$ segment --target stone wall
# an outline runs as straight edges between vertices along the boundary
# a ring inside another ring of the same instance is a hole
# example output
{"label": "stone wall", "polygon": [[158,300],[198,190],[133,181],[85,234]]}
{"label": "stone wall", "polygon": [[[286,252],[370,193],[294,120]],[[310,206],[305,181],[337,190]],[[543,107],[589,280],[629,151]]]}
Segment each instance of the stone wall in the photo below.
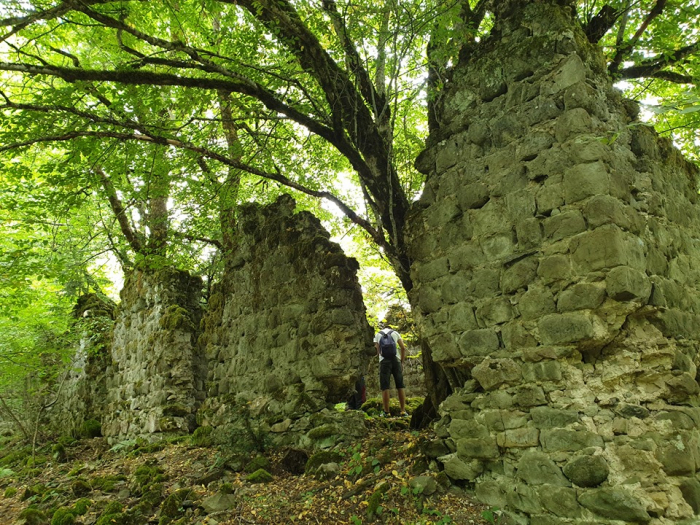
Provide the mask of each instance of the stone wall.
{"label": "stone wall", "polygon": [[57,396],[53,405],[48,409],[47,418],[52,429],[61,434],[79,435],[83,423],[90,419],[100,421],[104,413],[107,390],[106,385],[106,375],[111,372],[109,354],[110,356],[111,333],[116,309],[114,304],[94,294],[86,294],[79,299],[73,311],[76,321],[71,330],[79,334],[77,349],[65,372],[57,379],[55,389]]}
{"label": "stone wall", "polygon": [[201,315],[200,301],[202,285],[201,280],[185,272],[169,269],[154,271],[135,270],[128,275],[123,288],[111,346],[111,369],[107,368],[107,404],[103,421],[103,433],[113,441],[129,437],[141,436],[148,437],[155,433],[176,433],[192,431],[196,424],[195,412],[203,399],[206,369],[203,358],[197,349],[196,342]]}
{"label": "stone wall", "polygon": [[311,414],[319,413],[332,404],[346,400],[358,375],[374,352],[372,333],[366,319],[360,288],[356,276],[357,262],[345,256],[338,245],[329,241],[329,235],[314,216],[307,212],[294,213],[295,202],[288,196],[282,196],[275,204],[268,206],[247,205],[240,210],[235,252],[229,257],[222,283],[218,285],[209,302],[209,311],[204,319],[200,345],[208,359],[207,400],[199,415],[201,424],[215,427],[215,436],[221,439],[254,420],[262,433],[272,432],[288,442],[303,443],[311,427],[331,422],[311,421]]}
{"label": "stone wall", "polygon": [[700,334],[700,294],[697,290],[700,264],[700,216],[697,204],[697,172],[668,142],[634,120],[638,109],[612,90],[601,55],[587,41],[568,9],[546,1],[511,3],[511,11],[498,18],[492,35],[459,65],[438,110],[439,125],[416,164],[428,176],[425,191],[410,216],[414,314],[433,351],[433,358],[447,371],[455,391],[440,407],[439,439],[431,449],[453,480],[474,485],[479,500],[508,510],[508,522],[540,524],[633,522],[676,523],[700,512],[700,446],[697,369]]}

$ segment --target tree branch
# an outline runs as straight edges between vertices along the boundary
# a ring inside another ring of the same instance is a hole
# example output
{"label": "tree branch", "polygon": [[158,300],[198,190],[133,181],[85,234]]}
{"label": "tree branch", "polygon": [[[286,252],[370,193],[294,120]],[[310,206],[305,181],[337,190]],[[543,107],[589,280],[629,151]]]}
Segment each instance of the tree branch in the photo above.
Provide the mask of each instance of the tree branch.
{"label": "tree branch", "polygon": [[668,0],[657,0],[655,5],[648,14],[633,36],[628,42],[618,46],[617,51],[609,66],[609,70],[612,75],[616,75],[623,60],[633,49],[651,22],[662,13]]}
{"label": "tree branch", "polygon": [[121,202],[111,181],[102,169],[99,166],[92,169],[99,176],[103,187],[106,193],[111,207],[117,219],[123,234],[131,247],[136,253],[141,253],[143,249],[143,245],[137,234],[133,230],[127,217],[126,210]]}
{"label": "tree branch", "polygon": [[616,9],[607,4],[602,7],[598,13],[587,22],[583,28],[586,35],[589,41],[594,44],[598,43],[602,38],[614,25],[623,12],[623,10]]}

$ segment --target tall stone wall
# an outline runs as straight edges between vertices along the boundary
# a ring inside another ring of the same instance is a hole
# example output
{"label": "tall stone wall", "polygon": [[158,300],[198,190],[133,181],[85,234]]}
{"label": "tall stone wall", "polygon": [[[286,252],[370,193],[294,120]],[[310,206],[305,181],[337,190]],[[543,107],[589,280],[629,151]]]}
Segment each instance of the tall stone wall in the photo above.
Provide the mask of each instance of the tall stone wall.
{"label": "tall stone wall", "polygon": [[442,404],[437,441],[432,449],[452,479],[474,485],[478,497],[485,503],[507,509],[509,522],[540,524],[579,523],[677,523],[700,512],[700,445],[697,370],[700,329],[700,216],[697,204],[697,172],[669,143],[635,120],[637,109],[612,90],[601,55],[588,43],[569,10],[553,1],[509,3],[511,11],[496,18],[493,34],[459,65],[438,110],[439,126],[416,165],[428,176],[425,191],[410,216],[414,313],[436,361],[448,372],[455,393]]}
{"label": "tall stone wall", "polygon": [[86,294],[79,299],[73,311],[76,322],[71,329],[79,334],[77,347],[74,355],[65,372],[58,377],[55,386],[56,398],[48,410],[47,417],[50,427],[58,433],[78,435],[84,422],[90,419],[100,421],[104,413],[107,392],[106,377],[111,371],[110,363],[111,329],[114,322],[115,304],[94,294]]}
{"label": "tall stone wall", "polygon": [[200,342],[208,361],[207,400],[199,415],[201,424],[215,427],[220,439],[255,420],[261,431],[283,436],[289,442],[302,443],[312,426],[324,425],[324,421],[310,419],[312,414],[320,413],[331,404],[346,400],[358,375],[374,352],[372,333],[366,320],[361,291],[356,276],[357,262],[345,256],[338,245],[329,241],[329,235],[314,216],[307,212],[294,213],[295,202],[288,196],[282,196],[275,204],[264,207],[249,204],[240,210],[236,233],[238,245],[228,259],[224,278],[211,297]]}
{"label": "tall stone wall", "polygon": [[114,329],[111,350],[111,368],[107,372],[107,399],[102,433],[113,441],[128,437],[140,436],[149,437],[156,433],[169,433],[190,432],[196,425],[195,412],[203,400],[206,365],[196,345],[201,314],[200,298],[202,286],[201,279],[173,269],[164,269],[156,271],[135,270],[128,275],[120,295],[121,301]]}

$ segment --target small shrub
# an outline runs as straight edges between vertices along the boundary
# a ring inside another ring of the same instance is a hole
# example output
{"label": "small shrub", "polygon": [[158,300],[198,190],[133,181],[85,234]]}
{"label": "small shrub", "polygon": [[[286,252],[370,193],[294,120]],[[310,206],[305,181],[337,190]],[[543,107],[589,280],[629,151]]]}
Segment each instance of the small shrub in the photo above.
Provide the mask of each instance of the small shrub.
{"label": "small shrub", "polygon": [[13,487],[7,487],[4,493],[4,497],[6,498],[10,498],[16,495],[17,493],[17,488]]}

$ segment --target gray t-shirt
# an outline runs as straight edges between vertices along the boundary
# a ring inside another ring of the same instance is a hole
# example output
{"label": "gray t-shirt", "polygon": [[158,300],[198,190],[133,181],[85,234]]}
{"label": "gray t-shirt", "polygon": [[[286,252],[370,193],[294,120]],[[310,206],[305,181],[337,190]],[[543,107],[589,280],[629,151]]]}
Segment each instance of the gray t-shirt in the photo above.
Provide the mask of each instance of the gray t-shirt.
{"label": "gray t-shirt", "polygon": [[[392,332],[390,335],[397,345],[397,356],[399,360],[401,360],[401,356],[399,344],[398,344],[402,339],[398,332],[389,328],[386,328],[381,330],[375,335],[374,342],[379,343],[382,332],[387,333]],[[379,357],[379,361],[381,362],[383,358],[380,354]]]}

